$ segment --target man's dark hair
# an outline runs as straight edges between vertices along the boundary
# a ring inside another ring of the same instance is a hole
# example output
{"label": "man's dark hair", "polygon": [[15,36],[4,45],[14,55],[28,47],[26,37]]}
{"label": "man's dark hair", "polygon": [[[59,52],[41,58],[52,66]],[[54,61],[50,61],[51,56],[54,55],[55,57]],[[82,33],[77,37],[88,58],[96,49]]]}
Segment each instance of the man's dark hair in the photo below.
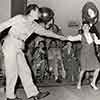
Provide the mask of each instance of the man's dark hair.
{"label": "man's dark hair", "polygon": [[39,9],[38,5],[34,4],[31,4],[27,6],[25,11],[25,15],[28,15],[32,9],[33,10]]}

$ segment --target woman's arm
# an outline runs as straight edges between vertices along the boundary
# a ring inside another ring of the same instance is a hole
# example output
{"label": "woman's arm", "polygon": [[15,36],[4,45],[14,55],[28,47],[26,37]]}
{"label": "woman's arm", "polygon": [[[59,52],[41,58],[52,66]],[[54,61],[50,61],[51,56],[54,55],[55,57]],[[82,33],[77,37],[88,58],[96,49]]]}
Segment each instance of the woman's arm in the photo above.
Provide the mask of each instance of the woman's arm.
{"label": "woman's arm", "polygon": [[93,33],[93,37],[95,44],[100,44],[100,38],[99,40],[95,33]]}
{"label": "woman's arm", "polygon": [[79,34],[80,35],[72,36],[68,36],[68,40],[73,42],[76,41],[81,41],[82,36]]}
{"label": "woman's arm", "polygon": [[0,32],[2,32],[2,31],[16,23],[21,17],[22,16],[18,15],[14,17],[9,19],[9,20],[6,21],[0,24]]}

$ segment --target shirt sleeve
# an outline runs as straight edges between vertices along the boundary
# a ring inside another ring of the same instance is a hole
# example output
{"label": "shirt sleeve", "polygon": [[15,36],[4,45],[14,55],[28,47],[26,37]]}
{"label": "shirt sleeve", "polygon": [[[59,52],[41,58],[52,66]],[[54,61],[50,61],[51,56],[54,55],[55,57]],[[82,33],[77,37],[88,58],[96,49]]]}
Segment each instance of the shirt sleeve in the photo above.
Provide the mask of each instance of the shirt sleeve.
{"label": "shirt sleeve", "polygon": [[30,30],[27,36],[28,37],[34,32],[39,35],[42,36],[53,38],[59,39],[62,40],[67,40],[66,37],[59,35],[58,35],[55,33],[51,31],[47,30],[43,27],[37,23],[35,22],[33,22],[32,28],[31,32]]}
{"label": "shirt sleeve", "polygon": [[16,23],[20,17],[20,15],[18,15],[14,17],[9,19],[9,20],[6,21],[0,24],[0,32],[2,32],[2,31]]}

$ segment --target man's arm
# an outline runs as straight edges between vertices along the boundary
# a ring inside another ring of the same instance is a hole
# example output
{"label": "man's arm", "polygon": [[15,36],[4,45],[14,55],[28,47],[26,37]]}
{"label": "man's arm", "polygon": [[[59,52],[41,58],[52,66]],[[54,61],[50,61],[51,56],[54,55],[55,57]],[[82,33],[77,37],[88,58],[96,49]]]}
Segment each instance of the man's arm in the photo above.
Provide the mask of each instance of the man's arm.
{"label": "man's arm", "polygon": [[80,34],[75,36],[70,36],[69,35],[68,40],[73,42],[76,41],[81,41],[82,37]]}
{"label": "man's arm", "polygon": [[62,41],[67,40],[67,37],[59,35],[58,35],[55,33],[51,31],[47,30],[38,24],[39,23],[34,22],[32,28],[33,26],[33,30],[31,30],[31,33],[30,31],[28,35],[30,36],[30,34],[32,34],[34,32],[39,35],[42,36],[53,38],[59,39],[60,40],[64,40]]}

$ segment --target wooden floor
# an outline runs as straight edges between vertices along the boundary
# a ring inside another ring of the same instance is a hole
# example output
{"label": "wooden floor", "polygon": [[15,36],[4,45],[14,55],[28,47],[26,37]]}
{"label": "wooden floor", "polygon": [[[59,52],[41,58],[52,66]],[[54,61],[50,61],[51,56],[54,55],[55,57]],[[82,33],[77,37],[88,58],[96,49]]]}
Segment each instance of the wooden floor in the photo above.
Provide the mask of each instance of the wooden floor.
{"label": "wooden floor", "polygon": [[[50,95],[47,97],[40,100],[100,100],[100,90],[96,91],[95,91],[88,85],[84,85],[81,90],[77,90],[76,87],[76,85],[60,85],[58,86],[53,86],[43,87],[39,88],[42,90],[40,91],[46,91],[46,90],[50,92]],[[18,88],[17,91],[17,96],[21,98],[23,99],[21,100],[28,100],[26,97],[24,90],[22,88]],[[0,100],[5,100],[5,96],[1,88],[0,93]],[[100,89],[100,84],[98,86]]]}

